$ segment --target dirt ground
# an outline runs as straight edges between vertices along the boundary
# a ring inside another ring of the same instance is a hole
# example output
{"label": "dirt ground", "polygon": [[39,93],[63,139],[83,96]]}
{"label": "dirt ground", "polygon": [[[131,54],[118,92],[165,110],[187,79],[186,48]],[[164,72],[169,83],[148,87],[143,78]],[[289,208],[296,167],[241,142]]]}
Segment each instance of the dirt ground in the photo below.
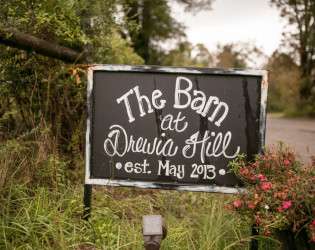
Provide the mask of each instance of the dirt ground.
{"label": "dirt ground", "polygon": [[309,162],[309,155],[315,155],[315,120],[299,120],[295,119],[273,118],[267,115],[266,134],[266,146],[271,146],[277,144],[279,140],[283,141],[288,144],[295,148],[296,152],[300,154],[304,163]]}

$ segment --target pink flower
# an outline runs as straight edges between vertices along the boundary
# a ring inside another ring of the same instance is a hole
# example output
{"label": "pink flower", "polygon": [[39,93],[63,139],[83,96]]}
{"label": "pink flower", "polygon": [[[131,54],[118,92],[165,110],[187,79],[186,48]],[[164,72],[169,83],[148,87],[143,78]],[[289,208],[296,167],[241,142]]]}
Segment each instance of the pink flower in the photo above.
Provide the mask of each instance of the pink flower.
{"label": "pink flower", "polygon": [[313,220],[312,224],[315,225],[315,220]]}
{"label": "pink flower", "polygon": [[269,165],[270,164],[266,163],[266,167],[269,167]]}
{"label": "pink flower", "polygon": [[255,219],[257,220],[259,217],[259,215],[254,216]]}
{"label": "pink flower", "polygon": [[261,160],[264,161],[265,159],[265,157],[262,157]]}
{"label": "pink flower", "polygon": [[258,221],[258,225],[261,226],[262,224],[262,222],[260,221]]}
{"label": "pink flower", "polygon": [[265,189],[270,190],[270,186],[271,182],[266,182],[268,183],[263,183],[265,184],[261,187],[262,188],[260,189],[267,190]]}
{"label": "pink flower", "polygon": [[252,209],[254,209],[256,207],[253,205],[248,206]]}
{"label": "pink flower", "polygon": [[315,233],[312,233],[312,241],[315,242]]}
{"label": "pink flower", "polygon": [[284,164],[289,165],[291,163],[289,161],[285,161]]}
{"label": "pink flower", "polygon": [[258,166],[258,162],[255,162],[254,165],[256,168]]}
{"label": "pink flower", "polygon": [[292,204],[291,205],[291,201],[287,201],[289,202],[283,202],[283,207],[284,209],[288,209]]}
{"label": "pink flower", "polygon": [[241,206],[242,202],[243,201],[236,201],[235,203],[234,201],[234,206],[237,207],[239,207],[240,204]]}
{"label": "pink flower", "polygon": [[261,178],[261,181],[265,181],[269,180],[265,177]]}
{"label": "pink flower", "polygon": [[257,176],[259,179],[263,178],[263,174],[262,176],[261,174]]}
{"label": "pink flower", "polygon": [[265,236],[266,235],[270,235],[272,233],[269,231],[264,231]]}
{"label": "pink flower", "polygon": [[281,211],[282,209],[280,205],[277,209],[279,210],[277,211]]}
{"label": "pink flower", "polygon": [[247,174],[249,172],[248,169],[245,169],[242,171],[242,175]]}
{"label": "pink flower", "polygon": [[231,210],[231,206],[228,205],[227,208],[229,210]]}

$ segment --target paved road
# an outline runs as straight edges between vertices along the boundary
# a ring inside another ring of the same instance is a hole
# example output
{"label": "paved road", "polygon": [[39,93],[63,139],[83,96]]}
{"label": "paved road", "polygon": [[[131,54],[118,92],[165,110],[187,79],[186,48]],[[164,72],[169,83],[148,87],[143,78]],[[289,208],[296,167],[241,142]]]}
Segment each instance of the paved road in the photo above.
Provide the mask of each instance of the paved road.
{"label": "paved road", "polygon": [[266,136],[266,146],[276,145],[279,140],[281,140],[290,145],[294,147],[296,151],[300,154],[304,162],[309,162],[309,155],[315,155],[315,120],[299,120],[291,119],[273,118],[267,117]]}

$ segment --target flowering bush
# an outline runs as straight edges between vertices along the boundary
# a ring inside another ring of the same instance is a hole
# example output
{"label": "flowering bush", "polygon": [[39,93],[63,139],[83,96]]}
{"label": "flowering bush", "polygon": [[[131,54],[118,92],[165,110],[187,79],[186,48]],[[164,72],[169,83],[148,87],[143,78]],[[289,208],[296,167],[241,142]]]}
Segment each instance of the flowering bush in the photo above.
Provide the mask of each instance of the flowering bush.
{"label": "flowering bush", "polygon": [[229,165],[232,171],[244,182],[245,190],[240,192],[236,195],[236,200],[227,204],[227,209],[236,212],[247,219],[251,223],[256,224],[262,231],[266,235],[270,235],[275,228],[280,230],[291,229],[294,233],[305,226],[311,234],[313,242],[315,239],[315,204],[314,200],[315,186],[315,156],[311,157],[312,162],[306,166],[300,163],[296,153],[292,152],[289,147],[285,147],[281,142],[278,149],[268,148],[264,151],[264,155],[257,155],[254,162],[248,163],[243,160],[245,156],[241,155]]}

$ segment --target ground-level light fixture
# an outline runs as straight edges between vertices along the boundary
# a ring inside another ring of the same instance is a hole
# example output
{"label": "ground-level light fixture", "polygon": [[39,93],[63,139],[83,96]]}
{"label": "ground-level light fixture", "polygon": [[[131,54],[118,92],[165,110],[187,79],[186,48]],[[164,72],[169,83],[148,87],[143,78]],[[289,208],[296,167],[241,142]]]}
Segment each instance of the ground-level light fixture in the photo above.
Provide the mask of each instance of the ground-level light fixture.
{"label": "ground-level light fixture", "polygon": [[143,228],[144,242],[144,246],[146,250],[158,250],[160,247],[162,240],[166,237],[167,233],[167,227],[165,221],[163,220],[161,215],[144,215],[143,218]]}

